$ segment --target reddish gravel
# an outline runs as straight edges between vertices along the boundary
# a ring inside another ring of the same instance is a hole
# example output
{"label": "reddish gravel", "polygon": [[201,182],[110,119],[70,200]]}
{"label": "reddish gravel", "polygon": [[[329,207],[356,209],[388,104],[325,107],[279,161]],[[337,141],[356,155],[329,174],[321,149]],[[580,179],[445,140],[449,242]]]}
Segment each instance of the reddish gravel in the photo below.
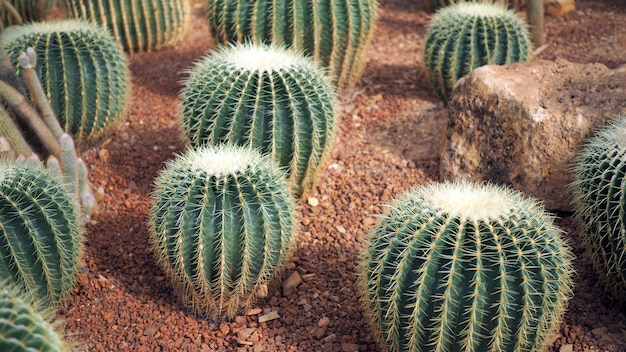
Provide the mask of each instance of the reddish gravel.
{"label": "reddish gravel", "polygon": [[[372,226],[384,203],[403,191],[437,179],[438,152],[446,116],[443,107],[429,88],[421,58],[421,47],[429,17],[419,0],[382,0],[380,21],[362,83],[342,98],[340,141],[312,199],[301,201],[302,225],[301,239],[284,278],[298,274],[302,281],[295,289],[282,291],[279,282],[257,309],[230,322],[211,322],[189,313],[179,304],[169,284],[148,249],[147,215],[153,180],[166,161],[185,150],[176,127],[178,96],[186,69],[213,47],[202,6],[194,5],[193,31],[176,47],[151,53],[137,54],[130,59],[133,78],[133,99],[126,122],[102,139],[81,147],[90,168],[93,185],[104,190],[100,211],[87,227],[85,263],[78,286],[59,315],[80,350],[89,351],[377,351],[358,301],[355,271],[364,235]],[[599,62],[615,68],[626,63],[626,12],[623,0],[577,0],[578,10],[562,19],[546,18],[549,46],[539,57],[546,59],[563,58],[576,62]],[[586,252],[578,247],[579,235],[568,214],[561,214],[561,224],[575,247],[578,274],[574,298],[551,351],[623,351],[626,347],[626,314],[601,293]],[[277,314],[278,318],[263,322],[263,318]]]}

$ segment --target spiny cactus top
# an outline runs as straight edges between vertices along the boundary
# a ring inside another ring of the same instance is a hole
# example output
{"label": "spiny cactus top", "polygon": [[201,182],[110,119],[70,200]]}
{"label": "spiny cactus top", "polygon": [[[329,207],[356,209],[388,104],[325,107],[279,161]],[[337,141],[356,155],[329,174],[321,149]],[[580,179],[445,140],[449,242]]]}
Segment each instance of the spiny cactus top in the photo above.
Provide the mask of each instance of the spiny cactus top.
{"label": "spiny cactus top", "polygon": [[8,280],[28,292],[35,298],[42,301],[43,306],[50,307],[60,303],[75,285],[82,252],[82,235],[76,207],[72,197],[55,177],[47,173],[39,163],[25,162],[1,161],[0,166],[0,278]]}
{"label": "spiny cactus top", "polygon": [[27,352],[37,351],[40,352],[56,352],[69,351],[69,345],[63,341],[61,336],[57,333],[55,324],[50,322],[50,311],[46,309],[42,309],[36,302],[28,298],[16,288],[9,286],[5,287],[0,284],[0,351]]}
{"label": "spiny cactus top", "polygon": [[125,55],[108,31],[92,23],[75,20],[62,20],[64,21],[37,22],[7,29],[0,38],[14,67],[21,74],[18,63],[19,55],[29,47],[33,48],[37,54],[37,65],[35,69],[38,73],[43,87],[53,110],[65,131],[71,134],[75,139],[79,140],[98,134],[118,121],[125,111],[130,91],[130,76]]}
{"label": "spiny cactus top", "polygon": [[424,48],[424,61],[430,81],[436,93],[446,103],[449,97],[456,81],[478,67],[486,65],[506,65],[516,62],[525,62],[530,60],[532,52],[532,43],[525,22],[513,11],[500,4],[489,4],[466,2],[462,2],[439,9],[433,17],[427,31]]}
{"label": "spiny cactus top", "polygon": [[361,77],[369,44],[374,33],[378,7],[376,0],[296,0],[292,1],[210,0],[208,8],[209,23],[214,37],[221,43],[251,41],[255,43],[271,43],[291,46],[298,51],[303,51],[326,68],[340,90],[352,85]]}
{"label": "spiny cactus top", "polygon": [[166,45],[174,44],[184,36],[189,25],[191,17],[189,0],[64,0],[70,16],[98,23],[108,28],[123,47],[130,52],[150,51]]}
{"label": "spiny cactus top", "polygon": [[197,63],[190,73],[181,94],[182,126],[184,136],[192,146],[208,144],[214,145],[226,142],[257,147],[264,153],[268,154],[286,169],[293,184],[295,196],[299,197],[313,187],[330,153],[338,122],[335,112],[336,97],[333,87],[321,68],[308,58],[284,48],[266,45],[236,44],[221,48]]}
{"label": "spiny cactus top", "polygon": [[572,253],[561,237],[561,232],[553,223],[553,219],[537,202],[518,193],[497,186],[467,183],[437,183],[418,187],[392,201],[370,236],[363,257],[360,273],[365,309],[370,316],[375,333],[384,351],[539,351],[558,328],[568,300],[572,293]]}
{"label": "spiny cactus top", "polygon": [[594,265],[606,290],[616,298],[626,303],[626,182],[626,113],[619,116],[589,139],[578,156],[575,167],[574,196],[576,208],[575,217],[581,221],[583,226],[583,237],[590,251]]}
{"label": "spiny cactus top", "polygon": [[250,307],[257,299],[266,296],[268,282],[280,273],[296,239],[297,217],[285,175],[268,156],[262,156],[256,149],[230,145],[204,146],[192,150],[170,162],[156,179],[150,216],[153,247],[159,262],[172,282],[175,290],[185,303],[195,311],[214,319],[224,316],[231,318],[237,313]]}

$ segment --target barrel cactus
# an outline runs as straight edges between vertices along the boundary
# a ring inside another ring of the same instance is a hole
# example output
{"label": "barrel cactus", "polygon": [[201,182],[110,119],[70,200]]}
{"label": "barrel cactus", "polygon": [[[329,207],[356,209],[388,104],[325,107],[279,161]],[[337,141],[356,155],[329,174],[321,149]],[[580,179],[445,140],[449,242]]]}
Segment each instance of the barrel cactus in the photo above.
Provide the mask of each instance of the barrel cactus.
{"label": "barrel cactus", "polygon": [[70,345],[62,340],[64,335],[60,334],[56,324],[52,323],[50,310],[40,307],[37,302],[9,284],[8,286],[0,285],[0,351],[26,352],[30,351],[53,352],[70,351]]}
{"label": "barrel cactus", "polygon": [[581,222],[584,241],[589,249],[593,263],[600,277],[600,281],[609,293],[617,299],[626,302],[626,185],[625,177],[626,171],[626,115],[621,115],[598,131],[588,141],[579,154],[575,166],[574,196],[576,208],[575,217]]}
{"label": "barrel cactus", "polygon": [[434,15],[428,28],[424,48],[424,61],[429,79],[435,92],[446,103],[457,80],[479,67],[486,65],[507,65],[516,62],[525,62],[530,60],[532,52],[532,41],[525,22],[513,11],[500,4],[493,4],[467,2],[463,2],[442,8]]}
{"label": "barrel cactus", "polygon": [[88,22],[75,20],[65,20],[49,22],[37,22],[10,28],[3,32],[0,38],[13,65],[21,76],[23,71],[18,63],[19,56],[29,47],[34,48],[39,64],[36,69],[47,97],[53,110],[65,131],[79,141],[99,134],[121,119],[125,111],[130,93],[130,76],[127,66],[127,59],[115,39],[105,30],[97,25]]}
{"label": "barrel cactus", "polygon": [[72,197],[57,178],[48,172],[37,162],[22,162],[3,160],[0,166],[0,277],[9,281],[41,302],[46,307],[52,307],[61,302],[75,285],[82,252],[81,228],[78,218],[77,209]]}
{"label": "barrel cactus", "polygon": [[374,33],[378,7],[376,0],[304,0],[290,1],[210,0],[208,8],[209,22],[213,36],[219,43],[251,41],[257,44],[268,43],[291,46],[297,51],[302,51],[326,68],[337,86],[341,89],[351,86],[359,80],[362,74],[368,47]]}
{"label": "barrel cactus", "polygon": [[557,330],[572,292],[573,254],[561,236],[561,232],[553,223],[553,218],[535,201],[517,192],[496,185],[454,182],[421,186],[393,200],[368,239],[359,271],[364,307],[370,317],[375,332],[383,351],[540,351]]}
{"label": "barrel cactus", "polygon": [[103,25],[109,29],[126,50],[132,53],[157,49],[163,46],[175,44],[185,35],[190,22],[191,16],[189,0],[109,0],[105,1],[97,0],[64,0],[69,15],[74,18],[86,20]]}
{"label": "barrel cactus", "polygon": [[281,47],[269,45],[237,44],[223,47],[199,62],[190,71],[181,94],[182,105],[181,122],[183,132],[190,145],[194,147],[206,144],[215,145],[227,142],[255,147],[268,154],[282,167],[286,168],[296,196],[300,196],[312,188],[330,153],[338,121],[335,111],[336,97],[333,87],[321,68],[308,58]]}
{"label": "barrel cactus", "polygon": [[232,145],[205,146],[190,150],[169,163],[156,179],[150,215],[152,244],[159,262],[181,300],[194,311],[216,320],[224,316],[231,318],[238,312],[248,309],[257,299],[265,296],[272,279],[280,274],[293,246],[298,223],[293,202],[284,173],[269,157],[252,148]]}

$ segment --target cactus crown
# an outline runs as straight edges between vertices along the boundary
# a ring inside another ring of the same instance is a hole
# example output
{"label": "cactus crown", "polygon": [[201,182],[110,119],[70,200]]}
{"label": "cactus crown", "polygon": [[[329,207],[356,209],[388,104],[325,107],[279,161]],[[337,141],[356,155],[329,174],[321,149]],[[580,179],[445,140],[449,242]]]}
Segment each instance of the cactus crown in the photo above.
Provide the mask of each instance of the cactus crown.
{"label": "cactus crown", "polygon": [[493,186],[474,186],[463,189],[452,183],[443,183],[428,189],[424,192],[424,201],[428,203],[427,206],[447,212],[451,216],[462,218],[466,218],[473,221],[494,219],[506,215],[513,209],[519,205],[522,198],[519,194],[513,197],[508,193],[504,194],[500,189]]}
{"label": "cactus crown", "polygon": [[227,148],[222,145],[215,148],[202,148],[190,150],[179,158],[176,163],[170,166],[174,168],[186,167],[192,170],[205,172],[207,176],[212,176],[219,177],[232,174],[240,173],[247,168],[252,167],[258,164],[260,160],[260,156],[256,153],[246,149],[240,148],[237,149]]}
{"label": "cactus crown", "polygon": [[[305,65],[302,54],[294,55],[292,51],[282,46],[278,46],[256,45],[247,43],[242,45],[233,45],[227,46],[213,54],[213,59],[217,61],[221,61],[230,63],[239,68],[250,71],[279,71],[294,66]],[[319,70],[323,70],[320,66]]]}

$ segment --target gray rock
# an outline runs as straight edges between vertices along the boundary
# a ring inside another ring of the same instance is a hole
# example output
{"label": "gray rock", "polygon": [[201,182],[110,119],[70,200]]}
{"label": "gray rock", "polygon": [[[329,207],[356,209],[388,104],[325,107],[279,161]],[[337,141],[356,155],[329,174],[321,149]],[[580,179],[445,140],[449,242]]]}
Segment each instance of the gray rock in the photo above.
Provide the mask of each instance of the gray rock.
{"label": "gray rock", "polygon": [[573,181],[572,169],[575,158],[586,138],[626,108],[626,66],[612,70],[601,64],[577,64],[562,60],[552,61],[534,61],[529,63],[506,66],[482,66],[457,82],[448,106],[449,120],[441,154],[440,172],[443,179],[456,179],[491,182],[510,186],[543,201],[547,209],[572,211],[571,190],[568,185]]}

